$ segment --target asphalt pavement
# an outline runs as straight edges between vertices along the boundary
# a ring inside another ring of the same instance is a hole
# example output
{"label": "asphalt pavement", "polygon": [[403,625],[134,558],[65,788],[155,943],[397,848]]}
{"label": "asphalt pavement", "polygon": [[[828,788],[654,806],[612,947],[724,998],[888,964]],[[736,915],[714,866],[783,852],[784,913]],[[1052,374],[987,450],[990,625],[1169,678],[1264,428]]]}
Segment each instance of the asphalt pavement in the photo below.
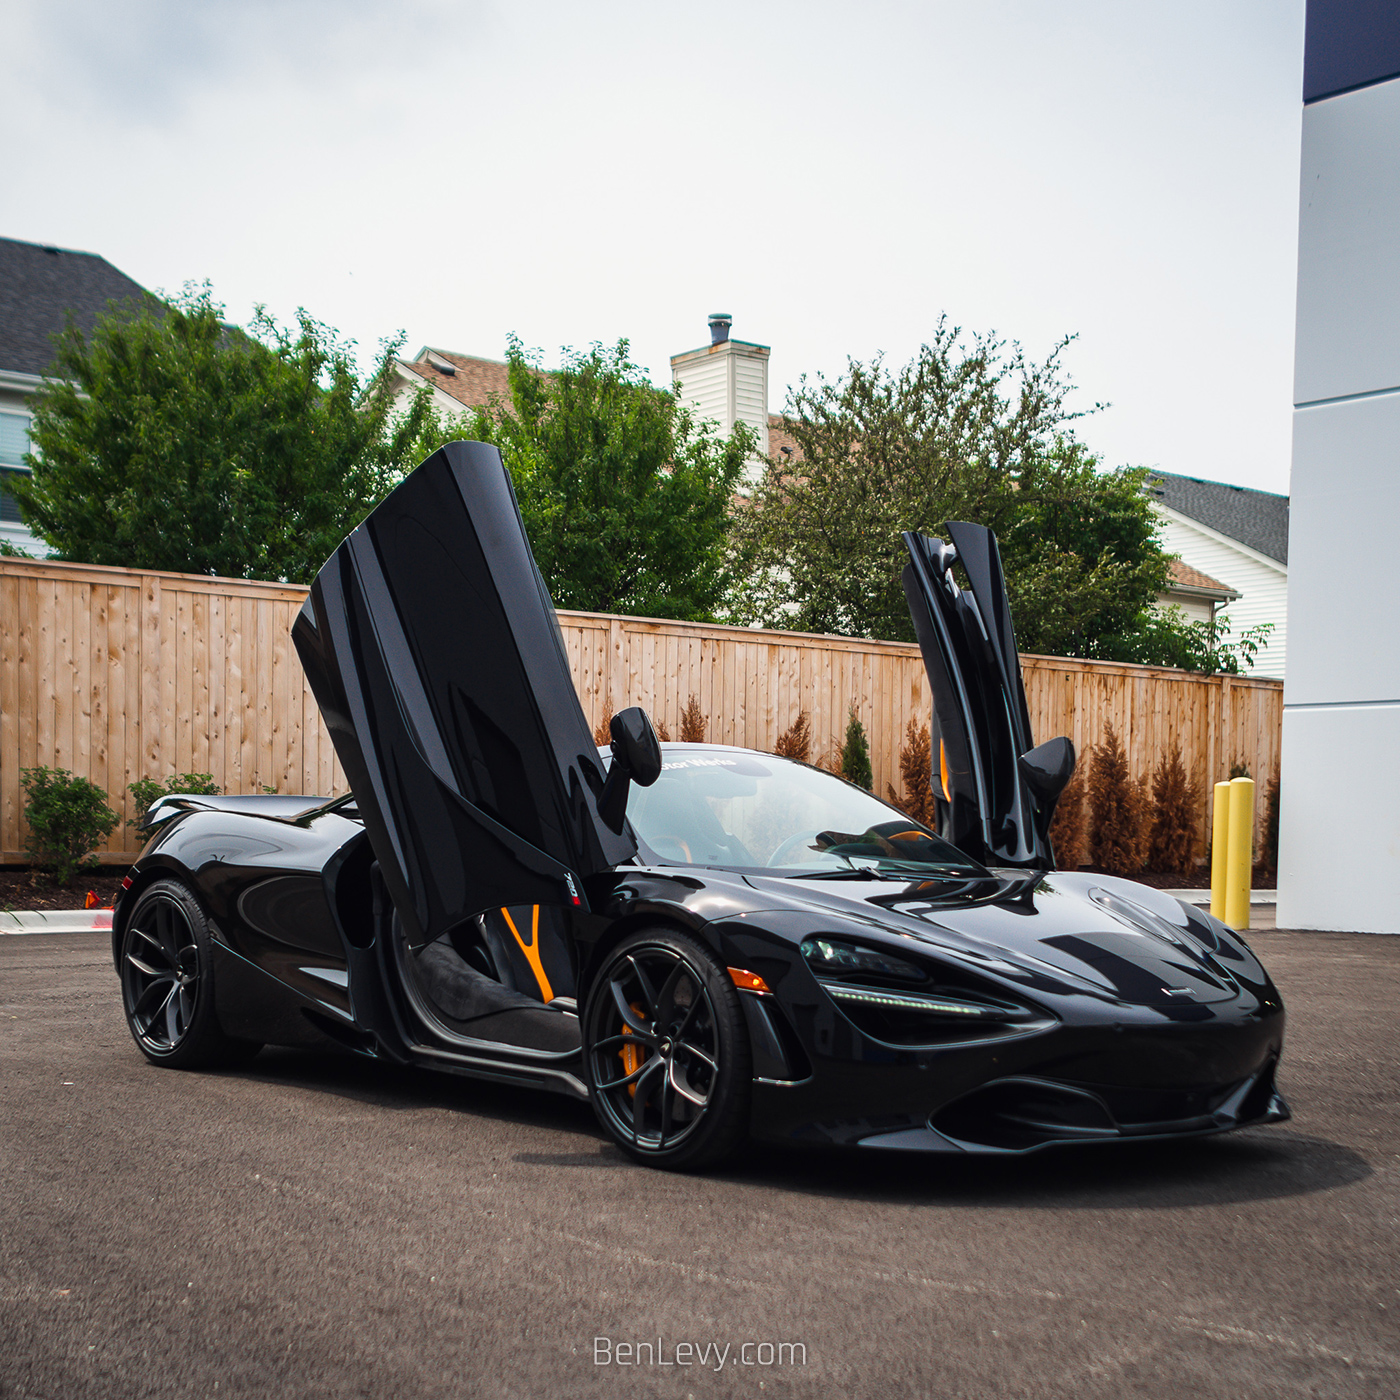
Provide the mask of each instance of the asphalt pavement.
{"label": "asphalt pavement", "polygon": [[632,1165],[604,1142],[585,1105],[449,1077],[387,1069],[335,1056],[269,1050],[236,1074],[187,1074],[149,1067],[126,1033],[105,934],[35,935],[0,940],[0,1398],[163,1397],[753,1396],[952,1397],[1393,1397],[1400,1394],[1400,1133],[1395,1042],[1400,1024],[1400,938],[1263,931],[1251,936],[1289,1004],[1289,1031],[1280,1083],[1296,1114],[1292,1123],[1189,1144],[1065,1152],[993,1163],[757,1151],[736,1167],[700,1178],[660,1174]]}

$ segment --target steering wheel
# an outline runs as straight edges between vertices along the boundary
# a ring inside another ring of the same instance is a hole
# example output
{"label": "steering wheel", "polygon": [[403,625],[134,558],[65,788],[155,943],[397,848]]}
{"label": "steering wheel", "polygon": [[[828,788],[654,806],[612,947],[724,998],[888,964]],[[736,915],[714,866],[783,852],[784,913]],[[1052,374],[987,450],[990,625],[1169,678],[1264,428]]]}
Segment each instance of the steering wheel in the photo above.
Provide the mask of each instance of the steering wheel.
{"label": "steering wheel", "polygon": [[785,857],[791,852],[795,850],[803,843],[821,834],[819,829],[813,829],[808,831],[798,833],[784,840],[775,850],[765,864],[769,867],[781,866],[786,863]]}

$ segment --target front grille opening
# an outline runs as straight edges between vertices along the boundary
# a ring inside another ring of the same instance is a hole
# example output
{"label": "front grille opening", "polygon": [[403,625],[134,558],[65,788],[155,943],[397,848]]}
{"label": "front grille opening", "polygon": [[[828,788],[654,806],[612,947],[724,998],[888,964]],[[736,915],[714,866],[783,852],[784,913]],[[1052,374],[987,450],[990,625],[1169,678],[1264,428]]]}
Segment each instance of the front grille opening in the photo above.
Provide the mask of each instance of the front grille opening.
{"label": "front grille opening", "polygon": [[1050,1142],[1085,1141],[1116,1137],[1119,1131],[1105,1104],[1094,1094],[1060,1085],[1034,1080],[1007,1080],[980,1088],[938,1111],[931,1120],[932,1128],[959,1143],[1019,1152]]}

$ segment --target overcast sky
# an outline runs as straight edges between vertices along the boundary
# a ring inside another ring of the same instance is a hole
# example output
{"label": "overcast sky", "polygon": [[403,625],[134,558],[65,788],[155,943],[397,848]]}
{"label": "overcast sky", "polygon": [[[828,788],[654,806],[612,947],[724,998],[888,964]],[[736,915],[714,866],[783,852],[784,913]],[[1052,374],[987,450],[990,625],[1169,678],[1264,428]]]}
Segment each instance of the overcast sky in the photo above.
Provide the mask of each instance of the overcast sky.
{"label": "overcast sky", "polygon": [[383,336],[499,359],[509,332],[545,350],[630,337],[636,359],[665,381],[669,355],[706,342],[709,311],[732,312],[735,337],[772,345],[772,409],[801,373],[839,374],[849,357],[907,361],[944,311],[954,323],[1019,340],[1039,358],[1066,332],[1080,336],[1066,356],[1081,406],[1110,402],[1080,433],[1106,459],[1284,492],[1288,489],[1303,0],[921,0],[917,3],[678,3],[304,0],[5,0],[0,7],[0,128],[7,134],[0,235],[98,252],[153,291],[206,279],[239,322],[261,301],[284,320],[300,305],[372,351]]}

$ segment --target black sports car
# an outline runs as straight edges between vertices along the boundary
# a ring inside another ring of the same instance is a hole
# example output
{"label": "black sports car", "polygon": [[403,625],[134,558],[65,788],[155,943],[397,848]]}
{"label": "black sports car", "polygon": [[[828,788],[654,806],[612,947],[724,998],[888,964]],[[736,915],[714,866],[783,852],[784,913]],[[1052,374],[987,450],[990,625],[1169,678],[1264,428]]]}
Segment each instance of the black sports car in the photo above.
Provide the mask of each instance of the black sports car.
{"label": "black sports car", "polygon": [[905,586],[934,695],[936,833],[837,776],[771,755],[721,746],[658,744],[648,717],[635,707],[613,718],[609,751],[596,747],[573,687],[559,632],[498,452],[478,443],[453,443],[418,468],[344,542],[318,575],[293,636],[353,791],[350,797],[165,797],[147,815],[151,835],[113,916],[113,952],[132,1036],[152,1062],[184,1068],[239,1062],[265,1044],[334,1043],[356,1054],[588,1097],[608,1135],[638,1160],[670,1168],[711,1163],[752,1138],[944,1153],[1024,1153],[1057,1144],[1200,1135],[1289,1116],[1274,1086],[1285,1012],[1269,977],[1235,932],[1167,895],[1124,880],[1054,871],[1049,822],[1075,758],[1066,739],[1034,748],[996,543],[984,528],[952,523],[948,542],[910,534]]}

